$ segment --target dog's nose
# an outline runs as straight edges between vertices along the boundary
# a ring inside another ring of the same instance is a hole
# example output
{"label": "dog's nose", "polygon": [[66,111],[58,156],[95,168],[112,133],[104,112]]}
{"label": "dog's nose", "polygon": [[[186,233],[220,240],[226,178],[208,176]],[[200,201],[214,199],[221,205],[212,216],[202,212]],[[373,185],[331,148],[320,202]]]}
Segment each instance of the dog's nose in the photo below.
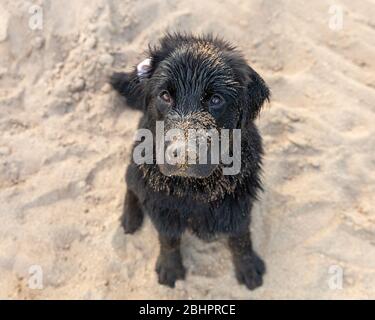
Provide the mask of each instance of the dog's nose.
{"label": "dog's nose", "polygon": [[186,161],[186,147],[183,141],[178,141],[167,145],[165,155],[165,161],[170,164],[184,164]]}
{"label": "dog's nose", "polygon": [[195,145],[190,142],[178,141],[167,145],[165,155],[165,159],[167,163],[172,164],[186,165],[199,163],[199,155],[197,150],[198,146]]}
{"label": "dog's nose", "polygon": [[211,164],[211,151],[210,144],[207,144],[204,157],[199,157],[199,146],[191,141],[183,140],[179,140],[166,143],[165,156],[165,164],[159,164],[162,173],[168,176],[180,176],[202,178],[210,175],[216,166],[216,165]]}

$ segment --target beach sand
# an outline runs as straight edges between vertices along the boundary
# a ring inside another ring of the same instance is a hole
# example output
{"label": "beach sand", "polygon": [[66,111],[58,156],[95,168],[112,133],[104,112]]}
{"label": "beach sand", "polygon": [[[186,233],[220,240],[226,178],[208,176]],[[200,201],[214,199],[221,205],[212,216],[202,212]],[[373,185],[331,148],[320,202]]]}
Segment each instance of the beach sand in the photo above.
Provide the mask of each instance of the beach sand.
{"label": "beach sand", "polygon": [[[147,1],[87,0],[43,1],[1,0],[0,9],[0,299],[292,299],[375,298],[375,1],[296,1],[237,0]],[[262,288],[250,292],[236,281],[228,250],[224,241],[205,243],[188,234],[183,236],[182,253],[188,271],[186,281],[178,281],[174,290],[159,285],[154,270],[158,249],[157,233],[147,218],[142,230],[131,236],[125,235],[118,225],[126,186],[123,179],[140,113],[129,109],[107,84],[107,77],[115,70],[128,70],[145,58],[143,53],[149,43],[153,44],[166,31],[214,32],[232,42],[240,48],[253,68],[259,72],[270,86],[273,94],[271,103],[265,106],[257,122],[264,139],[264,191],[254,208],[252,230],[256,248],[268,265]],[[43,9],[42,26],[38,25],[40,14],[33,5]]]}

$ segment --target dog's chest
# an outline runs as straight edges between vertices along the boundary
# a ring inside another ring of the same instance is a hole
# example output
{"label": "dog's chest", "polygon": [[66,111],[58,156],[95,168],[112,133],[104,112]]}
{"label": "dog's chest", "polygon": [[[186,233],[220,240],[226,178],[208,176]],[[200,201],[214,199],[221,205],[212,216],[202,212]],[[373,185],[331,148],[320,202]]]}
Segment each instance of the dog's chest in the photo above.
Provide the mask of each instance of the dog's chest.
{"label": "dog's chest", "polygon": [[165,233],[173,236],[181,234],[186,230],[190,230],[199,237],[206,240],[211,239],[218,234],[230,234],[247,227],[249,220],[250,203],[248,197],[237,199],[229,195],[225,197],[218,203],[213,203],[197,200],[192,197],[182,197],[172,196],[161,192],[155,193],[150,190],[143,190],[141,198],[141,202],[144,209],[148,213],[159,232]]}

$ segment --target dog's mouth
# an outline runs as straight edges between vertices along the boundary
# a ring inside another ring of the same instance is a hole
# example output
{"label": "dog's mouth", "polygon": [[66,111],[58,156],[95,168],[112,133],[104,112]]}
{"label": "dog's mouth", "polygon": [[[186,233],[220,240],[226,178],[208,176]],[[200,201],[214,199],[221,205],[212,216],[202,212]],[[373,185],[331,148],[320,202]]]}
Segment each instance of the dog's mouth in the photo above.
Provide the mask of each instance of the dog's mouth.
{"label": "dog's mouth", "polygon": [[201,179],[209,177],[213,172],[218,165],[206,164],[195,164],[191,165],[187,164],[179,165],[159,164],[159,168],[162,174],[169,177],[174,176],[194,178]]}

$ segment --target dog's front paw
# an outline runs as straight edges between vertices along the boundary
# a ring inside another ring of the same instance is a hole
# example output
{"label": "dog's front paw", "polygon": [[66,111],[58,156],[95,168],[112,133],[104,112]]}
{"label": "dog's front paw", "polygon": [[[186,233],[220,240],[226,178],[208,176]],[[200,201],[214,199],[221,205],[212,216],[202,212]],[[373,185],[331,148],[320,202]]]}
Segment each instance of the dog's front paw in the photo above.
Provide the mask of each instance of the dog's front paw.
{"label": "dog's front paw", "polygon": [[168,286],[174,289],[175,285],[175,282],[180,279],[181,280],[185,279],[186,271],[182,263],[181,255],[177,253],[172,253],[168,254],[159,256],[156,266],[156,271],[158,275],[158,280],[160,284]]}
{"label": "dog's front paw", "polygon": [[126,194],[123,209],[123,213],[121,219],[121,224],[126,234],[131,234],[138,230],[141,226],[144,218],[144,214],[140,205],[137,197],[132,191],[128,190]]}
{"label": "dog's front paw", "polygon": [[144,217],[142,210],[139,206],[130,203],[125,205],[123,215],[121,219],[121,224],[126,234],[132,234],[136,232],[142,225]]}
{"label": "dog's front paw", "polygon": [[245,284],[249,290],[254,290],[259,287],[263,285],[263,276],[266,270],[265,264],[261,258],[254,253],[254,254],[241,260],[236,262],[236,275],[237,279],[241,284]]}
{"label": "dog's front paw", "polygon": [[140,212],[136,214],[129,215],[125,214],[122,218],[122,219],[121,223],[125,233],[128,234],[132,234],[136,232],[141,226],[143,221],[143,216]]}

